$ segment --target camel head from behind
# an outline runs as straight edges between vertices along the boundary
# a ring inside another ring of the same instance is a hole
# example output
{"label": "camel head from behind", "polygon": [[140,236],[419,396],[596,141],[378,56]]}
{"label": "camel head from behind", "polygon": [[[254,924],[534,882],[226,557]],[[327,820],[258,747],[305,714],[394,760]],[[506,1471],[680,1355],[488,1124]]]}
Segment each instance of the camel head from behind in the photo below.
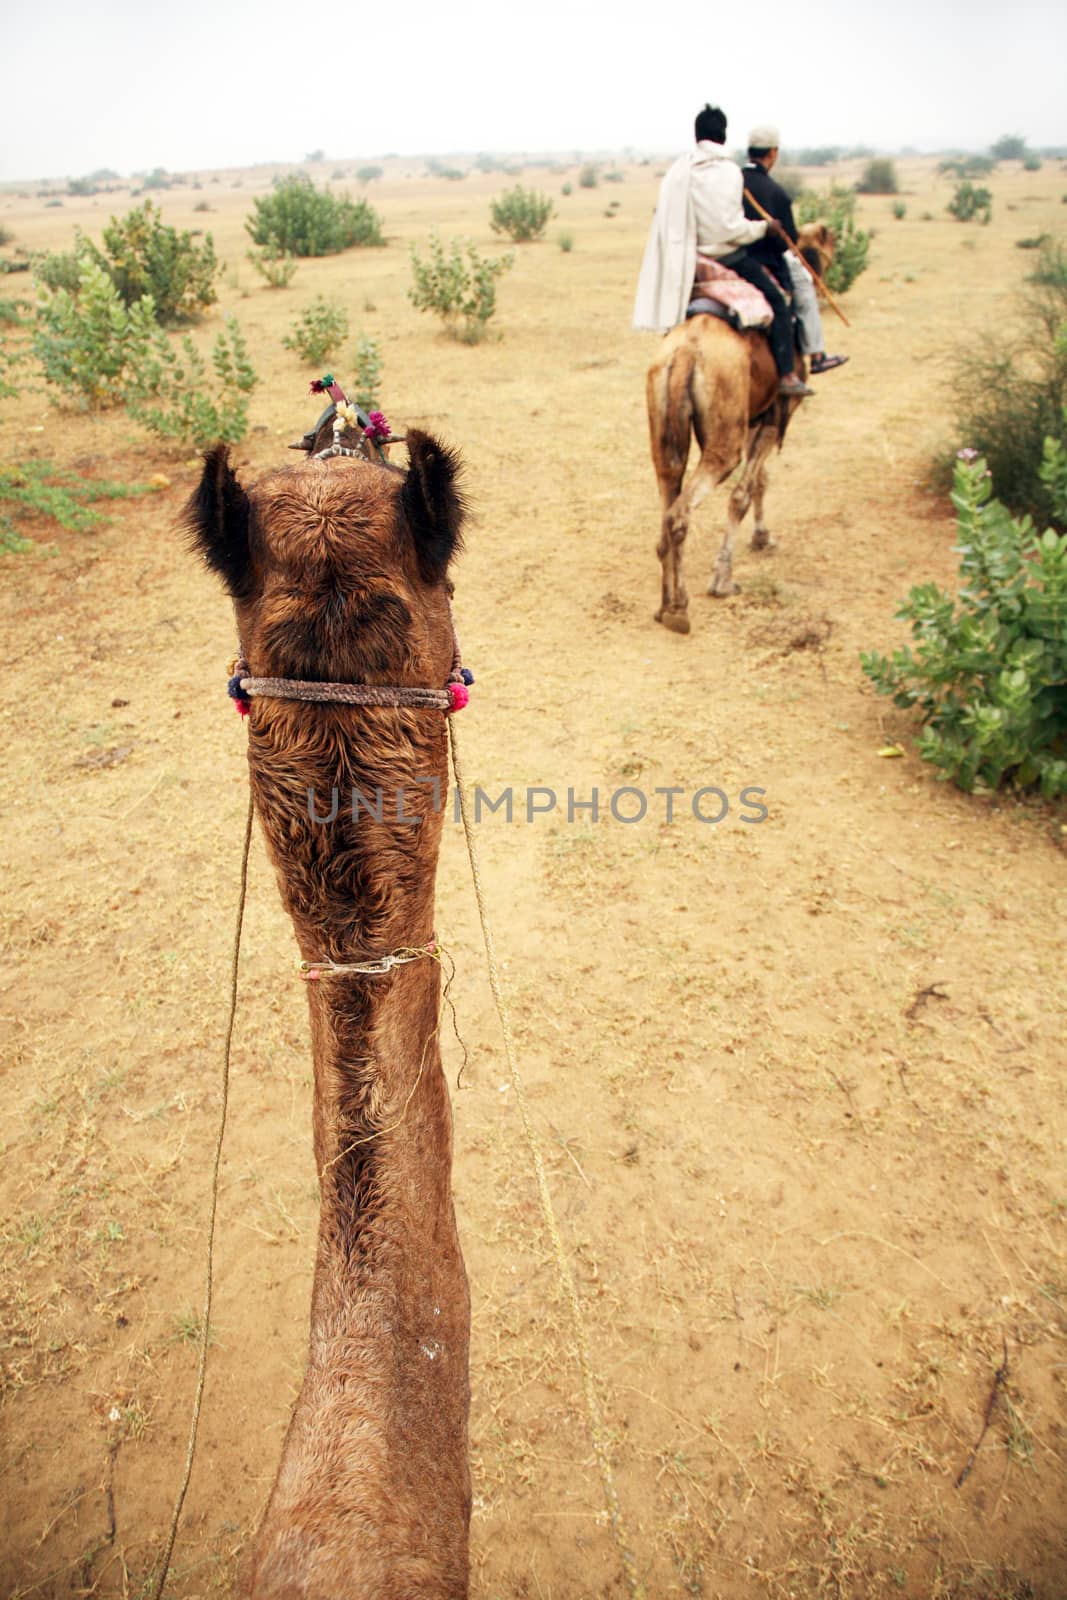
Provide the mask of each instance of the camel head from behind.
{"label": "camel head from behind", "polygon": [[806,223],[798,229],[797,241],[802,259],[821,277],[825,276],[826,271],[833,259],[836,242],[834,232],[827,224],[820,222]]}
{"label": "camel head from behind", "polygon": [[463,507],[456,485],[458,459],[431,436],[413,429],[408,435],[408,471],[357,456],[307,460],[266,474],[247,490],[240,483],[223,444],[206,454],[201,482],[188,507],[187,522],[195,547],[226,585],[234,601],[241,643],[253,676],[375,683],[444,684],[451,664],[452,635],[448,612],[447,567],[459,546]]}

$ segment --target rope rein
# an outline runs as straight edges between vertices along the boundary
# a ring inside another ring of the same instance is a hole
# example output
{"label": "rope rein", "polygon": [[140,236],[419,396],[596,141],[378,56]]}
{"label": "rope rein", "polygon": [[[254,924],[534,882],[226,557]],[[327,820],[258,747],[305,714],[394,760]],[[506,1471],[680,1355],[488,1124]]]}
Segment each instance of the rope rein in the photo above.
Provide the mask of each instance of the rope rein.
{"label": "rope rein", "polygon": [[162,1600],[181,1515],[192,1472],[206,1377],[213,1284],[213,1256],[221,1158],[227,1120],[231,1050],[238,995],[238,972],[241,938],[247,893],[248,871],[253,822],[253,797],[250,785],[241,864],[237,913],[231,964],[230,1003],[224,1043],[219,1116],[212,1169],[206,1260],[206,1276],[197,1379],[184,1474],[175,1504],[170,1528],[154,1593],[154,1600]]}

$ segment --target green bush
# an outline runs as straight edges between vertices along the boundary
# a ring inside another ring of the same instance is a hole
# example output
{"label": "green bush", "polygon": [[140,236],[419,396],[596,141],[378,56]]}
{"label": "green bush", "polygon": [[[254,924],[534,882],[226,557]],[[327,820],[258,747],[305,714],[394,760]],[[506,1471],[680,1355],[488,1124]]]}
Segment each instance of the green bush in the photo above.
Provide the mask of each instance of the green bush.
{"label": "green bush", "polygon": [[227,314],[225,331],[218,334],[211,355],[216,381],[216,394],[208,393],[205,363],[188,336],[182,339],[179,351],[158,328],[144,357],[128,377],[125,396],[128,413],[157,436],[188,449],[203,449],[215,442],[237,443],[247,432],[248,395],[258,380],[248,359],[246,346],[235,319]]}
{"label": "green bush", "polygon": [[298,262],[291,253],[280,251],[273,247],[265,247],[259,250],[250,250],[246,252],[247,257],[257,272],[265,279],[268,286],[272,288],[284,288],[290,284],[298,268]]}
{"label": "green bush", "polygon": [[583,188],[595,188],[599,181],[599,175],[597,167],[591,163],[582,167],[579,172],[578,179],[579,186]]}
{"label": "green bush", "polygon": [[347,336],[349,327],[347,314],[320,295],[310,304],[304,307],[300,317],[282,341],[285,347],[295,351],[312,366],[319,367],[338,351]]}
{"label": "green bush", "polygon": [[[863,668],[878,690],[903,708],[918,707],[925,725],[918,742],[919,754],[965,790],[1011,782],[1021,787],[1037,786],[1047,798],[1067,794],[1067,536],[1050,529],[1039,535],[1028,518],[1016,519],[992,495],[986,463],[968,449],[956,465],[953,500],[958,513],[961,589],[955,598],[932,584],[914,587],[897,616],[910,622],[915,648],[905,646],[888,657],[871,652],[860,655]],[[1067,453],[1046,457],[1046,477],[1059,499],[1060,518],[1067,518]]]}
{"label": "green bush", "polygon": [[559,248],[565,253],[570,253],[574,247],[574,237],[571,232],[566,230],[559,233],[558,238]]}
{"label": "green bush", "polygon": [[[75,251],[38,254],[32,257],[33,274],[38,286],[53,291],[63,289],[75,295],[79,290],[81,264],[83,256],[76,247]],[[76,231],[76,245],[81,243],[82,236]]]}
{"label": "green bush", "polygon": [[439,236],[432,234],[428,245],[429,259],[424,261],[414,246],[410,249],[414,282],[408,296],[417,309],[434,312],[442,319],[449,334],[465,343],[477,343],[483,338],[496,307],[496,280],[515,263],[513,254],[495,258],[483,258],[471,240],[452,240],[447,256]]}
{"label": "green bush", "polygon": [[957,185],[952,199],[946,209],[960,221],[977,220],[987,225],[991,219],[992,197],[991,191],[985,187],[976,187],[968,179]]}
{"label": "green bush", "polygon": [[1042,167],[1042,160],[1035,154],[1029,154],[1024,158],[1023,165],[1023,169],[1028,172],[1039,171]]}
{"label": "green bush", "polygon": [[1010,160],[1024,160],[1028,152],[1025,139],[1017,135],[1005,135],[992,145],[990,153],[995,162]]}
{"label": "green bush", "polygon": [[381,165],[373,164],[368,164],[357,168],[356,173],[357,179],[364,184],[380,179],[384,173],[384,169]]}
{"label": "green bush", "polygon": [[941,175],[955,176],[960,179],[986,175],[994,170],[996,163],[990,156],[970,155],[965,157],[947,159],[939,164],[938,170]]}
{"label": "green bush", "polygon": [[353,371],[354,375],[353,388],[355,404],[368,413],[379,408],[379,395],[383,362],[380,343],[369,335],[361,334],[357,340],[354,354]]}
{"label": "green bush", "polygon": [[506,234],[516,243],[542,238],[553,212],[552,202],[546,195],[517,185],[511,190],[507,191],[490,204],[490,225],[493,232]]}
{"label": "green bush", "polygon": [[152,299],[148,295],[130,306],[124,304],[108,272],[95,260],[85,255],[80,262],[77,294],[62,286],[44,298],[37,309],[37,321],[32,343],[33,353],[43,368],[45,383],[80,398],[83,404],[94,409],[121,404],[129,375],[144,359],[157,327]]}
{"label": "green bush", "polygon": [[[573,192],[573,185],[569,182],[564,182],[561,188],[561,192],[563,196],[570,196]],[[1064,197],[1064,202],[1067,203],[1067,194]]]}
{"label": "green bush", "polygon": [[892,214],[896,220],[901,220],[905,217],[907,208],[903,201],[895,201],[892,207]]}
{"label": "green bush", "polygon": [[348,195],[336,196],[328,189],[317,190],[310,179],[302,174],[276,181],[273,193],[254,199],[252,216],[246,220],[245,227],[256,246],[299,257],[316,257],[337,253],[354,246],[376,246],[384,243],[379,216],[366,200],[352,201]]}
{"label": "green bush", "polygon": [[898,189],[898,180],[894,162],[886,158],[877,158],[869,161],[857,186],[857,192],[862,194],[881,195],[895,194]]}
{"label": "green bush", "polygon": [[215,255],[212,236],[208,233],[199,244],[191,232],[181,232],[162,223],[160,209],[149,200],[120,219],[112,217],[103,234],[103,252],[82,236],[77,237],[76,254],[87,253],[109,273],[123,302],[129,306],[150,295],[158,322],[167,324],[194,319],[217,300],[214,281],[221,269]]}
{"label": "green bush", "polygon": [[796,199],[794,213],[798,226],[808,222],[823,221],[832,229],[835,237],[834,257],[823,277],[832,294],[845,293],[867,267],[871,234],[855,225],[855,193],[835,184],[824,194],[804,192]]}

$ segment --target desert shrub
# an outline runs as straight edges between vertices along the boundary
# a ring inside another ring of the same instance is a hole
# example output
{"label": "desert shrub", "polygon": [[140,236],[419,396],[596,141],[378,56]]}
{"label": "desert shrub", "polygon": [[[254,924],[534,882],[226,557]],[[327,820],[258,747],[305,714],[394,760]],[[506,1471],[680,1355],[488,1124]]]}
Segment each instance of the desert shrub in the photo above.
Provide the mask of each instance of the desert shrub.
{"label": "desert shrub", "polygon": [[[561,188],[562,195],[569,196],[573,193],[573,185],[569,182],[564,182]],[[1064,202],[1067,203],[1067,194],[1064,197]]]}
{"label": "desert shrub", "polygon": [[13,242],[14,236],[13,232],[4,225],[0,225],[0,246],[5,246]]}
{"label": "desert shrub", "polygon": [[209,392],[205,362],[187,335],[177,349],[161,329],[157,329],[142,360],[129,373],[124,397],[129,414],[156,435],[187,449],[202,449],[217,441],[236,443],[247,433],[248,396],[258,380],[247,357],[247,348],[234,317],[226,315],[226,329],[216,336],[211,361],[215,376],[215,393]]}
{"label": "desert shrub", "polygon": [[905,217],[907,208],[903,201],[895,201],[892,207],[892,214],[896,220],[901,220]]}
{"label": "desert shrub", "polygon": [[[81,256],[76,248],[75,251],[37,254],[32,259],[33,274],[38,285],[51,291],[62,289],[77,295],[80,279]],[[76,241],[82,237],[76,233]]]}
{"label": "desert shrub", "polygon": [[528,242],[543,236],[553,210],[552,202],[547,195],[517,185],[492,202],[490,206],[490,227],[495,233],[506,234],[515,242]]}
{"label": "desert shrub", "polygon": [[221,269],[215,255],[212,236],[208,233],[199,244],[191,232],[180,232],[162,223],[160,209],[149,200],[120,219],[112,217],[103,234],[103,252],[79,235],[79,252],[89,253],[108,272],[127,307],[150,295],[158,322],[167,324],[194,319],[218,299],[213,282]]}
{"label": "desert shrub", "polygon": [[574,247],[574,235],[569,231],[561,231],[558,237],[559,249],[565,253],[570,253]]}
{"label": "desert shrub", "polygon": [[143,360],[157,327],[152,299],[148,295],[131,306],[125,306],[111,277],[98,262],[85,255],[80,262],[77,294],[62,286],[46,296],[38,307],[32,349],[43,370],[45,383],[77,397],[88,407],[100,408],[121,404],[128,376]]}
{"label": "desert shrub", "polygon": [[804,147],[782,151],[782,159],[793,165],[805,167],[821,167],[832,164],[838,160],[841,153],[840,147]]}
{"label": "desert shrub", "polygon": [[[863,668],[881,694],[891,695],[898,707],[919,709],[924,726],[917,745],[921,756],[968,792],[978,784],[995,790],[1007,781],[1022,787],[1037,786],[1047,798],[1067,794],[1067,536],[1049,528],[1039,536],[1029,518],[1017,519],[995,498],[984,459],[967,449],[956,465],[953,499],[958,515],[961,587],[955,598],[932,583],[914,587],[897,616],[910,622],[915,648],[906,646],[887,657],[871,651],[860,655]],[[1058,503],[1061,516],[1067,521],[1067,496]],[[1062,459],[1045,474],[1053,482]]]}
{"label": "desert shrub", "polygon": [[967,179],[957,185],[952,199],[946,209],[959,221],[977,220],[987,225],[991,219],[992,197],[991,191],[985,187],[977,187]]}
{"label": "desert shrub", "polygon": [[990,153],[995,162],[1010,160],[1024,160],[1028,152],[1025,139],[1017,135],[1004,135],[991,146]]}
{"label": "desert shrub", "polygon": [[193,210],[197,213],[209,213],[213,209],[207,200],[202,199],[195,204]]}
{"label": "desert shrub", "polygon": [[0,505],[5,508],[0,514],[0,553],[22,553],[35,548],[35,541],[27,536],[20,525],[24,519],[48,518],[65,531],[87,532],[106,521],[105,513],[95,509],[96,503],[103,499],[137,498],[156,491],[158,486],[86,480],[46,462],[35,460],[0,466]]}
{"label": "desert shrub", "polygon": [[312,366],[321,366],[332,354],[336,353],[348,334],[348,319],[343,310],[327,301],[320,295],[311,303],[304,307],[300,316],[282,342],[285,347],[295,351]]}
{"label": "desert shrub", "polygon": [[855,220],[855,194],[835,184],[825,194],[803,192],[795,202],[794,213],[798,226],[808,222],[824,221],[832,228],[836,240],[834,256],[824,276],[828,287],[834,294],[846,292],[867,267],[871,234],[857,226]]}
{"label": "desert shrub", "polygon": [[1029,172],[1042,170],[1042,160],[1035,154],[1028,154],[1023,161],[1023,166],[1024,170]]}
{"label": "desert shrub", "polygon": [[1043,233],[1039,235],[1023,237],[1015,241],[1015,248],[1025,250],[1040,250],[1052,241],[1048,234]]}
{"label": "desert shrub", "polygon": [[938,170],[941,175],[954,176],[961,179],[985,175],[994,170],[996,164],[992,157],[979,155],[968,155],[946,159],[939,164]]}
{"label": "desert shrub", "polygon": [[357,168],[356,173],[357,179],[364,184],[380,179],[384,173],[384,169],[381,165],[373,164],[368,164]]}
{"label": "desert shrub", "polygon": [[428,259],[423,261],[414,245],[410,251],[414,283],[408,295],[417,309],[433,312],[442,319],[449,334],[465,343],[477,343],[483,338],[496,308],[496,279],[514,264],[513,254],[495,258],[483,258],[471,240],[452,240],[447,254],[439,237],[432,233],[428,247]]}
{"label": "desert shrub", "polygon": [[64,202],[58,198],[52,198],[45,201],[45,208],[61,208]]}
{"label": "desert shrub", "polygon": [[594,165],[588,164],[581,168],[578,175],[578,182],[580,187],[588,189],[597,187],[599,180],[598,168]]}
{"label": "desert shrub", "polygon": [[607,183],[620,183],[626,180],[624,172],[616,168],[606,170],[603,174],[603,181]]}
{"label": "desert shrub", "polygon": [[868,162],[857,185],[857,191],[862,194],[881,195],[895,194],[898,189],[898,180],[894,162],[887,158],[876,158]]}
{"label": "desert shrub", "polygon": [[249,250],[246,254],[253,267],[265,280],[268,286],[274,288],[286,288],[292,280],[298,268],[298,262],[291,253],[281,252],[274,247],[268,246],[258,250]]}
{"label": "desert shrub", "polygon": [[335,196],[328,189],[318,190],[306,175],[294,175],[277,181],[272,193],[254,199],[252,215],[246,220],[245,227],[255,245],[300,257],[317,257],[338,252],[351,247],[384,244],[379,216],[365,200],[354,201],[347,195]]}
{"label": "desert shrub", "polygon": [[985,459],[992,474],[993,492],[1016,513],[1028,513],[1044,526],[1062,519],[1042,474],[1047,438],[1067,443],[1064,409],[1067,405],[1067,256],[1062,245],[1046,245],[1041,251],[1022,297],[1019,330],[1012,338],[976,342],[958,362],[954,380],[958,428]]}
{"label": "desert shrub", "polygon": [[379,408],[379,394],[383,364],[380,342],[365,334],[361,334],[356,341],[353,364],[353,391],[355,403],[368,413]]}

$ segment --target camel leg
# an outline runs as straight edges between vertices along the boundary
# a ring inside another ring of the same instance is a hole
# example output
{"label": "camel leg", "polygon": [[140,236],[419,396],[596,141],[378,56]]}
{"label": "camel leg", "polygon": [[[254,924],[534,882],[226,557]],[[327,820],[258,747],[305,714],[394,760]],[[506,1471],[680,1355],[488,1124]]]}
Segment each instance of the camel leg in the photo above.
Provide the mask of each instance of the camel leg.
{"label": "camel leg", "polygon": [[683,546],[688,533],[689,511],[689,491],[681,493],[681,473],[659,480],[663,509],[657,555],[661,564],[661,604],[653,616],[671,630],[681,633],[689,633],[688,595],[684,582],[682,558]]}
{"label": "camel leg", "polygon": [[761,438],[757,435],[749,452],[758,456],[758,464],[754,476],[752,494],[752,506],[755,524],[750,546],[752,550],[773,551],[777,546],[777,541],[767,528],[764,518],[764,499],[767,483],[767,458],[773,445],[776,429],[765,426],[760,432],[767,437]]}
{"label": "camel leg", "polygon": [[731,492],[728,504],[727,526],[707,592],[715,598],[726,597],[739,592],[739,587],[732,579],[732,563],[734,539],[754,499],[758,484],[762,495],[762,482],[766,459],[775,437],[774,428],[765,425],[753,431],[750,437],[742,473]]}

